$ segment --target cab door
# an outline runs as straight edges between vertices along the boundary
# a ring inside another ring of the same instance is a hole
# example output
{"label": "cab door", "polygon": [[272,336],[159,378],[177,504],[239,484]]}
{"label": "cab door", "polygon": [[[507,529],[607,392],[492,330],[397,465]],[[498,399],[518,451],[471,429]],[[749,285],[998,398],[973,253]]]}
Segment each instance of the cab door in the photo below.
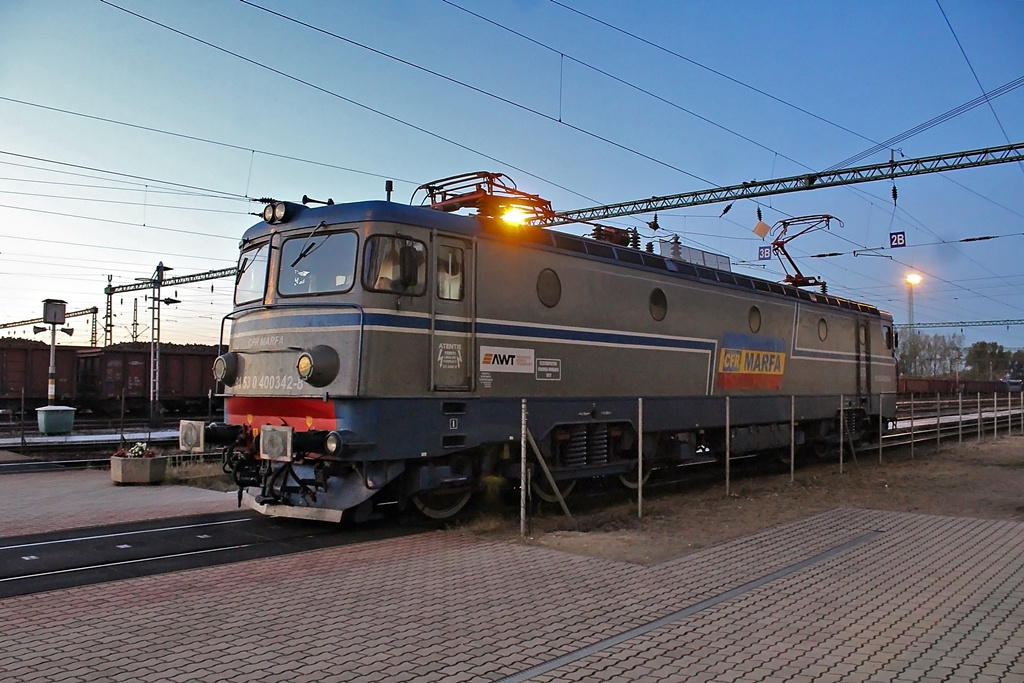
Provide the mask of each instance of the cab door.
{"label": "cab door", "polygon": [[472,387],[472,363],[475,345],[475,323],[474,240],[434,233],[431,260],[432,303],[430,328],[431,344],[431,387],[433,391],[455,392],[470,391]]}

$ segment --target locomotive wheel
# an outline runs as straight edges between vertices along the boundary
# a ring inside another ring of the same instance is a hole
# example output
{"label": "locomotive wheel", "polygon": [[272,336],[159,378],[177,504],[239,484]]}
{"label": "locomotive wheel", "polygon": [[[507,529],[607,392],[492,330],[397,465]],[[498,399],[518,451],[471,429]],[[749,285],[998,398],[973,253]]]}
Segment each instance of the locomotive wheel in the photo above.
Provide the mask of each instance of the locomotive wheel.
{"label": "locomotive wheel", "polygon": [[[546,478],[540,479],[534,478],[531,483],[532,493],[545,502],[553,503],[558,502],[558,498],[551,488],[549,483]],[[571,495],[575,488],[578,480],[575,479],[556,483],[563,499],[567,499]]]}
{"label": "locomotive wheel", "polygon": [[[619,480],[623,486],[634,491],[638,488],[637,475],[637,468],[633,467],[630,471],[619,475]],[[649,465],[645,465],[642,479],[642,483],[646,484],[651,475],[652,469]]]}
{"label": "locomotive wheel", "polygon": [[421,514],[431,519],[447,519],[456,515],[469,503],[472,493],[471,489],[462,491],[426,491],[418,493],[412,496],[412,501]]}

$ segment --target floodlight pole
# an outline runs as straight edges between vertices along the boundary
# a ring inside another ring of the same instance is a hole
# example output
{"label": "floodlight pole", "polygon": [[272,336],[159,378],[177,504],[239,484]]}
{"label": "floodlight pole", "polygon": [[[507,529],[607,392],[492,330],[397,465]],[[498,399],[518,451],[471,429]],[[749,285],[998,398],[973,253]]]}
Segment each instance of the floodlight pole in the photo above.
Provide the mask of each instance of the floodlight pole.
{"label": "floodlight pole", "polygon": [[48,377],[48,387],[47,394],[49,407],[55,405],[56,366],[55,352],[56,340],[56,324],[50,323],[51,338],[49,358]]}
{"label": "floodlight pole", "polygon": [[162,261],[157,264],[152,281],[151,321],[150,378],[150,427],[162,426],[162,413],[159,403],[160,349],[160,316],[161,290],[164,283],[164,273],[173,269],[164,265]]}
{"label": "floodlight pole", "polygon": [[51,336],[48,375],[48,387],[47,392],[49,406],[55,405],[56,373],[56,358],[55,351],[57,326],[65,323],[66,301],[53,299],[44,300],[43,322],[49,325],[51,329]]}

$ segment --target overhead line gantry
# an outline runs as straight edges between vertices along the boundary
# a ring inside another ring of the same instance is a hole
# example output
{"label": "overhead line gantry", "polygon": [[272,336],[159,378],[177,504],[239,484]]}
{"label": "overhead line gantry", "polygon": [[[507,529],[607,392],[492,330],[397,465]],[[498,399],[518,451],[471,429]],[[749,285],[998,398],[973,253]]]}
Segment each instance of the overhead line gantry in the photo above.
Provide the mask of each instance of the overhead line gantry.
{"label": "overhead line gantry", "polygon": [[933,156],[895,160],[884,163],[809,173],[764,181],[753,180],[736,185],[714,188],[621,203],[555,213],[551,216],[535,218],[531,223],[539,227],[547,227],[655,212],[686,207],[719,203],[823,188],[840,186],[992,165],[1024,161],[1024,142]]}
{"label": "overhead line gantry", "polygon": [[[97,321],[98,307],[91,307],[91,308],[65,313],[65,318],[79,317],[81,316],[92,315],[91,336],[91,345],[96,347],[97,339]],[[16,328],[39,324],[46,322],[42,317],[10,323],[0,324],[0,329]]]}

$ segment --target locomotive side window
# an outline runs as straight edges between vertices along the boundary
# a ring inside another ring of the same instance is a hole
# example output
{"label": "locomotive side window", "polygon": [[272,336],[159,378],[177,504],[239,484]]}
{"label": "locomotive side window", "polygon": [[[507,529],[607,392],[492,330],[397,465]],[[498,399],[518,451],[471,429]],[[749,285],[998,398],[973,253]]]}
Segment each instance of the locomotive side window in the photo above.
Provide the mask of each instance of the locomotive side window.
{"label": "locomotive side window", "polygon": [[314,232],[303,236],[292,237],[283,242],[281,256],[281,269],[278,284],[278,292],[284,296],[293,296],[326,293],[337,293],[349,291],[353,285],[358,238],[354,232],[343,232],[318,234]]}
{"label": "locomotive side window", "polygon": [[661,321],[666,317],[667,311],[667,298],[663,290],[659,288],[654,288],[651,293],[649,300],[649,307],[652,317],[657,321]]}
{"label": "locomotive side window", "polygon": [[269,244],[264,244],[258,247],[246,250],[242,252],[237,270],[234,304],[243,304],[263,299],[265,289],[268,264]]}
{"label": "locomotive side window", "polygon": [[561,286],[559,277],[555,271],[546,268],[539,273],[537,281],[537,295],[541,302],[548,308],[552,308],[559,303],[561,295]]}
{"label": "locomotive side window", "polygon": [[824,318],[820,318],[818,324],[818,335],[820,340],[824,342],[827,338],[828,332],[828,326],[827,322]]}
{"label": "locomotive side window", "polygon": [[461,301],[464,295],[463,272],[463,249],[447,245],[438,245],[437,250],[437,295],[439,299],[457,301]]}
{"label": "locomotive side window", "polygon": [[748,325],[751,332],[756,333],[760,330],[762,322],[760,310],[757,306],[751,306],[748,312]]}
{"label": "locomotive side window", "polygon": [[364,253],[363,284],[366,289],[373,291],[389,292],[406,295],[423,295],[426,290],[426,246],[421,242],[400,236],[376,235],[367,239]]}

